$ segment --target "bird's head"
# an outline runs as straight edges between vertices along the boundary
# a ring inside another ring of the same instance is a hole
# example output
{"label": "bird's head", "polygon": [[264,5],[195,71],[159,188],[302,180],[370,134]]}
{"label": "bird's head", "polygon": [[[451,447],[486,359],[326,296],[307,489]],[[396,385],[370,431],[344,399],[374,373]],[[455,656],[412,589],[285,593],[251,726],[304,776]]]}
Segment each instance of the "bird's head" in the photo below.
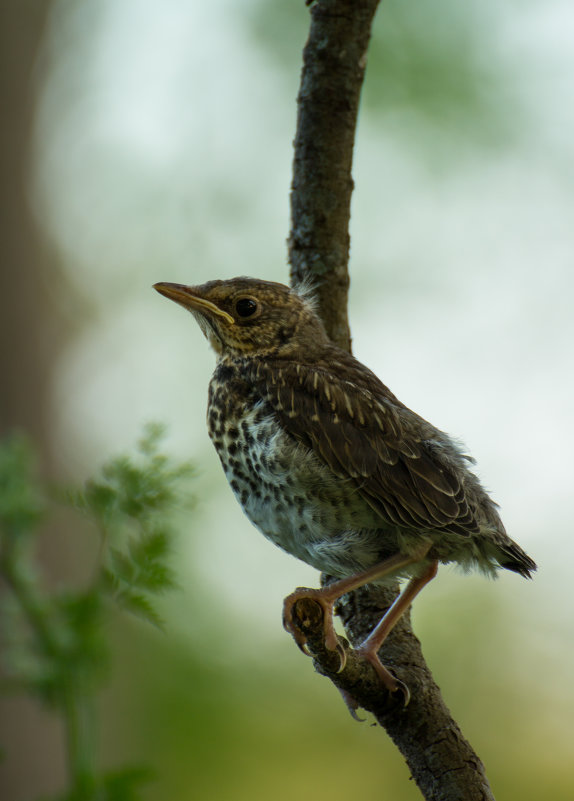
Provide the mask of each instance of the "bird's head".
{"label": "bird's head", "polygon": [[243,277],[226,280],[215,280],[193,287],[172,283],[157,283],[153,286],[158,292],[192,312],[204,334],[218,355],[272,355],[285,358],[305,354],[328,341],[325,330],[304,293],[278,283]]}

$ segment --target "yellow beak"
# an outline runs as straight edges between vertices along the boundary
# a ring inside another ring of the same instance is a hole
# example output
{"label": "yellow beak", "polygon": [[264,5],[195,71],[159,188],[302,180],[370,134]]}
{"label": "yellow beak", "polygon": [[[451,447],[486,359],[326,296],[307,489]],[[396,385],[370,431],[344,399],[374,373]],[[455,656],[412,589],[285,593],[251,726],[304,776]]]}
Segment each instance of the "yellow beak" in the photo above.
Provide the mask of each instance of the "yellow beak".
{"label": "yellow beak", "polygon": [[174,283],[162,282],[153,284],[153,288],[161,294],[177,303],[190,311],[204,311],[223,318],[228,324],[233,325],[235,321],[232,316],[225,311],[216,306],[215,304],[199,295],[196,288]]}

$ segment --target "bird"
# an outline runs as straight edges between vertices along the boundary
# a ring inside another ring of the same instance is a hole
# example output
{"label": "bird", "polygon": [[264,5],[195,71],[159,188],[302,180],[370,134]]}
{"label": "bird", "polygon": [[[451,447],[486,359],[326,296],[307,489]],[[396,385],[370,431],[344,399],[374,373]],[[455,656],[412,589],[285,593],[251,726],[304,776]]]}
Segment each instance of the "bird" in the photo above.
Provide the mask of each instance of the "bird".
{"label": "bird", "polygon": [[537,564],[506,533],[496,505],[470,468],[474,461],[457,441],[405,406],[370,369],[330,340],[315,307],[312,286],[292,287],[245,276],[193,286],[163,282],[153,284],[156,291],[190,311],[216,354],[216,365],[208,390],[207,428],[232,490],[248,518],[272,543],[335,580],[319,589],[299,587],[284,600],[283,623],[304,653],[309,653],[306,636],[294,621],[293,610],[296,602],[310,598],[322,608],[325,648],[339,653],[341,671],[346,657],[333,625],[334,605],[345,594],[366,584],[408,580],[404,589],[364,641],[354,649],[372,666],[389,693],[401,692],[408,704],[410,689],[381,662],[379,652],[387,636],[421,590],[436,575],[439,564],[455,563],[465,570],[476,568],[493,577],[500,567],[530,578]]}

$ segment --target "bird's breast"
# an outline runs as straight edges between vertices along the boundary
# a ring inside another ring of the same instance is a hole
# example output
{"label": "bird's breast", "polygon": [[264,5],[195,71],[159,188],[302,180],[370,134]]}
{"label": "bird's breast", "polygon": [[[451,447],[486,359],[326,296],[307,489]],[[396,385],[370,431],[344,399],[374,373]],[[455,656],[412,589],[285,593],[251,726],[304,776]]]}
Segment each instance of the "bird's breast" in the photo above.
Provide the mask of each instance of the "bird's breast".
{"label": "bird's breast", "polygon": [[353,484],[333,474],[329,467],[305,445],[296,440],[282,428],[276,416],[263,399],[254,397],[245,387],[241,398],[237,393],[232,403],[228,396],[228,388],[211,383],[208,413],[208,430],[234,494],[251,522],[269,539],[286,551],[319,569],[338,575],[346,575],[380,559],[380,518],[362,500]]}

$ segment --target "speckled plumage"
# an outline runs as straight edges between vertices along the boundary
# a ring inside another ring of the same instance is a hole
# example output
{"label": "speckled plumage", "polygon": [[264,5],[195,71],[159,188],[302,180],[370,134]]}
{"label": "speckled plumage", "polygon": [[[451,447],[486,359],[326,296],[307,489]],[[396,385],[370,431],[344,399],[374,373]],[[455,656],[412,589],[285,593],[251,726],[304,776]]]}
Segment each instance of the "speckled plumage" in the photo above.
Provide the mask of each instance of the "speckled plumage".
{"label": "speckled plumage", "polygon": [[403,558],[400,564],[375,580],[421,575],[431,562],[454,562],[493,573],[500,566],[527,576],[537,567],[527,554],[507,536],[495,505],[469,468],[472,460],[445,434],[404,406],[369,369],[330,342],[308,299],[281,284],[241,278],[190,287],[171,284],[156,284],[158,291],[191,310],[217,354],[217,364],[209,389],[208,428],[233,492],[250,520],[276,545],[320,570],[342,579],[369,569],[392,557]]}
{"label": "speckled plumage", "polygon": [[269,539],[284,550],[320,570],[342,577],[356,572],[381,560],[383,551],[377,534],[378,516],[372,509],[356,503],[357,490],[352,481],[333,481],[329,468],[308,448],[297,442],[278,426],[272,408],[264,401],[254,400],[249,382],[238,379],[246,393],[245,404],[236,409],[237,415],[228,416],[225,402],[226,390],[220,381],[230,368],[226,365],[224,369],[217,369],[210,385],[208,420],[209,432],[233,492],[252,523]]}
{"label": "speckled plumage", "polygon": [[[443,562],[455,561],[466,567],[476,565],[489,572],[498,564],[523,573],[530,569],[519,548],[507,537],[495,507],[467,466],[467,461],[451,440],[395,401],[378,413],[364,408],[371,421],[345,435],[340,428],[359,415],[368,390],[359,395],[354,384],[341,391],[338,400],[332,373],[299,364],[299,376],[291,363],[284,365],[252,358],[221,357],[210,384],[208,410],[208,429],[233,492],[252,523],[269,539],[288,552],[329,575],[344,577],[365,569],[400,551],[406,553],[417,548],[422,537],[433,542],[433,553]],[[333,347],[336,364],[355,368],[356,361]],[[406,442],[399,437],[408,426],[422,430]],[[316,393],[305,391],[317,375],[321,377]],[[299,412],[280,399],[288,395]],[[389,432],[384,440],[380,433],[385,422]],[[409,574],[418,569],[415,565],[400,572]],[[326,432],[325,414],[333,430]],[[300,400],[301,385],[307,405]],[[373,413],[379,421],[373,427]]]}

